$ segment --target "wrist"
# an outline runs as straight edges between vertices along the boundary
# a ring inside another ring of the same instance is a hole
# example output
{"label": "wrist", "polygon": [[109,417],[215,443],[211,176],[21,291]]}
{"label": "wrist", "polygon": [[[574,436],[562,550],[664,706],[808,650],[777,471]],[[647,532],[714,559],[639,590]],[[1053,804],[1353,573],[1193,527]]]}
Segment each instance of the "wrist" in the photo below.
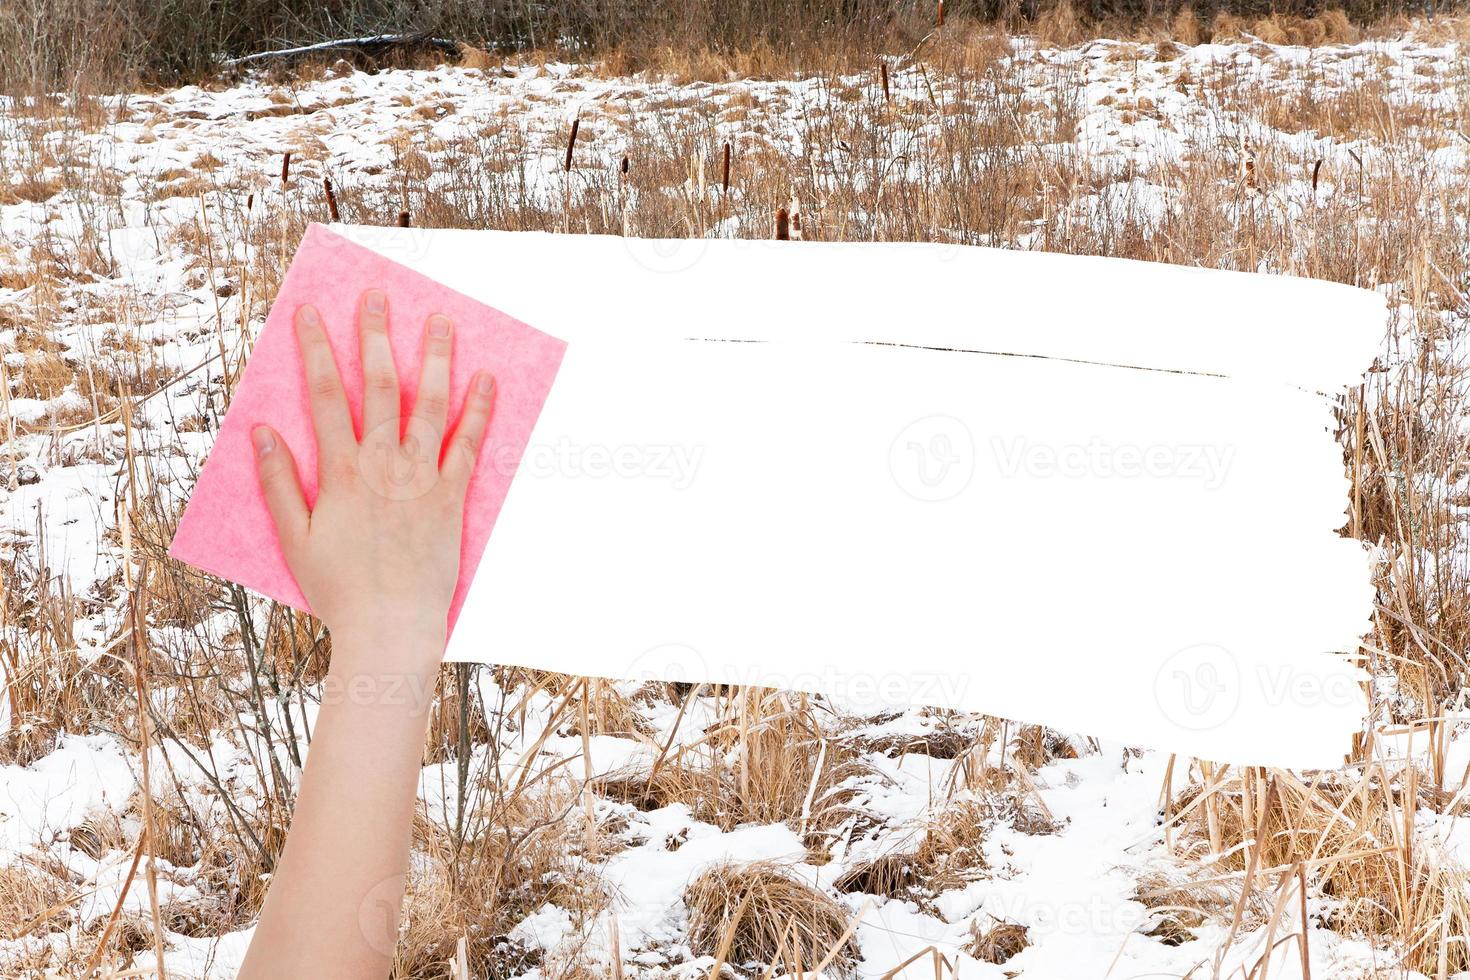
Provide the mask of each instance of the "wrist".
{"label": "wrist", "polygon": [[385,610],[369,616],[361,616],[327,623],[333,651],[328,671],[342,677],[363,674],[371,675],[404,674],[431,678],[437,674],[447,640],[447,616],[413,614]]}
{"label": "wrist", "polygon": [[340,637],[354,641],[402,644],[406,642],[425,643],[437,642],[442,646],[447,636],[448,612],[446,607],[430,605],[379,603],[373,605],[348,608],[332,608],[321,611],[319,617],[334,638]]}

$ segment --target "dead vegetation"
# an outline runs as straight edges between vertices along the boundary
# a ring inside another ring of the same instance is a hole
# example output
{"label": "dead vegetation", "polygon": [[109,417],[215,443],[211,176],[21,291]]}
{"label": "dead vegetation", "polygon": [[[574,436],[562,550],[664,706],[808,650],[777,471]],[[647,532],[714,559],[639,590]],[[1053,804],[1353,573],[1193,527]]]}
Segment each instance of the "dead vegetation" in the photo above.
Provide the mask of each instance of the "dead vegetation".
{"label": "dead vegetation", "polygon": [[966,951],[976,959],[996,965],[1004,964],[1029,946],[1028,931],[1025,927],[1015,923],[999,922],[982,931],[977,924],[972,924],[972,939]]}
{"label": "dead vegetation", "polygon": [[851,938],[854,923],[844,908],[816,887],[796,879],[786,870],[766,862],[718,865],[702,873],[685,889],[684,900],[689,916],[689,935],[692,946],[700,953],[743,969],[770,972],[775,968],[788,975],[820,974],[824,970],[835,976],[849,976],[859,954]]}

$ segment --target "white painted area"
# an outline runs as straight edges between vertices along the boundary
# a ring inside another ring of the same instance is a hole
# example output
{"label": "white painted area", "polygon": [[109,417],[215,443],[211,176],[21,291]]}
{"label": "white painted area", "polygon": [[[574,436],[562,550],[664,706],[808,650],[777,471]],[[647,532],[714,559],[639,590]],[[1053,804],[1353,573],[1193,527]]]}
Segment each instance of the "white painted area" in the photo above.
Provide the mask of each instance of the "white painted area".
{"label": "white painted area", "polygon": [[[1367,711],[1358,671],[1346,658],[1368,629],[1373,595],[1363,546],[1339,537],[1349,493],[1326,399],[1294,385],[1332,389],[1361,376],[1384,330],[1382,297],[1334,284],[1109,260],[943,246],[640,241],[558,235],[347,228],[354,239],[571,342],[469,594],[447,656],[611,677],[670,677],[818,691],[860,710],[915,703],[964,708],[1206,758],[1286,766],[1339,766]],[[708,304],[716,279],[752,284]],[[556,286],[570,268],[585,291]]]}
{"label": "white painted area", "polygon": [[1044,356],[1172,370],[1287,379],[1317,391],[1355,384],[1383,342],[1385,305],[1379,294],[1334,283],[1094,257],[925,243],[784,242],[731,239],[658,240],[589,235],[334,226],[334,231],[568,342],[702,338],[756,340],[866,341]]}
{"label": "white painted area", "polygon": [[448,656],[615,677],[670,677],[821,691],[851,706],[922,703],[959,707],[1206,757],[1273,765],[1336,765],[1362,720],[1364,704],[1354,669],[1329,651],[1352,650],[1367,627],[1372,595],[1363,547],[1337,535],[1348,491],[1324,400],[1288,386],[1050,361],[852,344],[583,343],[571,345],[468,596]]}

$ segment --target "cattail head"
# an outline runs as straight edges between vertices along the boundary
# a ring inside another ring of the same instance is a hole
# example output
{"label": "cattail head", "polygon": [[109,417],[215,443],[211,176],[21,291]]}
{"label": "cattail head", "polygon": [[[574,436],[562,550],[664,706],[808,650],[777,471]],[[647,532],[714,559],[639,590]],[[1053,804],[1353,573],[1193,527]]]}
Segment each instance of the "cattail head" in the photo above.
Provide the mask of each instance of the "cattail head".
{"label": "cattail head", "polygon": [[630,166],[629,158],[625,155],[621,158],[620,169],[621,174],[625,176],[628,174]]}
{"label": "cattail head", "polygon": [[336,223],[340,222],[340,215],[331,180],[329,176],[323,176],[323,185],[328,211],[329,219],[332,223]]}
{"label": "cattail head", "polygon": [[572,164],[573,152],[578,133],[580,118],[573,120],[564,159],[564,172],[570,172]]}
{"label": "cattail head", "polygon": [[880,61],[880,72],[883,96],[886,103],[891,101],[889,76],[889,70],[886,61]]}
{"label": "cattail head", "polygon": [[787,208],[782,207],[777,209],[775,220],[775,239],[783,241],[790,240],[790,216]]}
{"label": "cattail head", "polygon": [[289,182],[290,174],[290,167],[292,154],[291,151],[286,151],[283,156],[280,178],[283,187]]}
{"label": "cattail head", "polygon": [[397,227],[404,228],[410,227],[410,212],[407,210],[401,210],[398,215],[397,220]]}
{"label": "cattail head", "polygon": [[722,188],[725,193],[728,193],[730,184],[731,161],[732,148],[730,142],[725,142],[723,149]]}

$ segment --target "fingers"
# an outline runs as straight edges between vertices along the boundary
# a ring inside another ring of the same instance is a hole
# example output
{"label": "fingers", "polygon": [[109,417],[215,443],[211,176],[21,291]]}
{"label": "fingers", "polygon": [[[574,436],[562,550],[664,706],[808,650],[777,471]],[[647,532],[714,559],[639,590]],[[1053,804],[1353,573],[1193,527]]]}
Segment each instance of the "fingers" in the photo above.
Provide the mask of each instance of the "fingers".
{"label": "fingers", "polygon": [[319,473],[330,473],[336,464],[351,460],[356,443],[350,412],[337,366],[319,314],[313,306],[305,305],[297,310],[295,322],[309,393],[311,411],[318,449]]}
{"label": "fingers", "polygon": [[250,433],[257,465],[257,473],[268,510],[275,524],[284,552],[289,555],[305,535],[309,521],[309,513],[299,481],[295,461],[284,441],[269,426],[258,426]]}
{"label": "fingers", "polygon": [[424,439],[437,450],[443,443],[449,400],[450,370],[452,343],[452,325],[449,318],[441,314],[434,314],[428,318],[423,339],[423,359],[418,390],[409,431]]}
{"label": "fingers", "polygon": [[476,375],[471,384],[459,422],[447,447],[441,467],[441,476],[460,493],[467,487],[492,412],[496,387],[493,376],[483,372]]}
{"label": "fingers", "polygon": [[400,395],[397,375],[388,333],[388,303],[386,294],[376,288],[364,292],[359,304],[358,317],[360,351],[364,386],[363,392],[362,429],[364,441],[391,439],[395,445],[399,436]]}

